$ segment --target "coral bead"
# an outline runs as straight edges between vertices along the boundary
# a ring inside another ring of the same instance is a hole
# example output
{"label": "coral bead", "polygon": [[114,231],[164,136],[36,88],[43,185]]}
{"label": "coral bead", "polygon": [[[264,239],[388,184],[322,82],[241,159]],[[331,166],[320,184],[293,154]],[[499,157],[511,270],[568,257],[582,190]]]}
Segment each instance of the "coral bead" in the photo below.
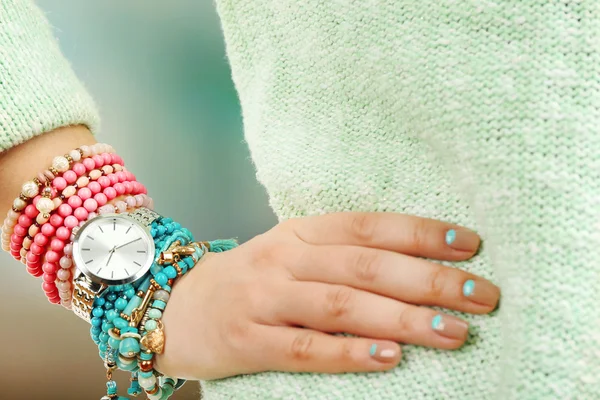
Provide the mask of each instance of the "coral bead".
{"label": "coral bead", "polygon": [[104,193],[106,196],[108,200],[110,200],[114,199],[117,195],[117,191],[112,187],[107,187],[104,191]]}
{"label": "coral bead", "polygon": [[133,189],[133,185],[132,182],[129,181],[125,181],[123,184],[125,188],[125,193],[128,194],[132,193]]}
{"label": "coral bead", "polygon": [[[72,214],[73,209],[72,208],[69,204],[65,203],[62,203],[58,208],[58,214],[64,218]],[[75,198],[76,197],[71,197],[69,200],[73,198]]]}
{"label": "coral bead", "polygon": [[13,229],[14,229],[14,233],[15,233],[20,236],[25,236],[27,233],[27,229],[24,227],[20,225],[15,225]]}
{"label": "coral bead", "polygon": [[30,252],[36,255],[40,255],[44,252],[45,248],[35,243],[32,243],[30,247]]}
{"label": "coral bead", "polygon": [[88,212],[92,212],[94,211],[98,208],[98,204],[97,201],[91,198],[86,200],[85,201],[83,206]]}
{"label": "coral bead", "polygon": [[40,259],[39,255],[36,255],[30,252],[30,253],[27,254],[26,258],[27,262],[32,263],[37,263]]}
{"label": "coral bead", "polygon": [[[79,220],[77,221],[84,221],[86,220],[88,216],[88,212],[86,208],[82,207],[78,207],[74,212],[74,216]],[[88,200],[92,200],[90,199],[89,199],[85,201],[87,202]]]}
{"label": "coral bead", "polygon": [[109,186],[110,184],[110,179],[106,176],[100,176],[102,177],[98,178],[97,182],[100,184],[101,188],[105,188]]}
{"label": "coral bead", "polygon": [[56,234],[57,238],[63,240],[63,241],[67,241],[69,238],[71,233],[69,229],[67,227],[61,226],[56,230]]}
{"label": "coral bead", "polygon": [[51,250],[46,253],[46,261],[54,263],[58,262],[60,258],[58,253],[56,251],[52,250]]}
{"label": "coral bead", "polygon": [[68,200],[68,205],[71,206],[72,209],[74,209],[81,206],[83,201],[82,200],[79,196],[71,196]]}
{"label": "coral bead", "polygon": [[39,213],[39,212],[35,206],[31,204],[25,208],[24,213],[27,217],[31,218],[35,218]]}
{"label": "coral bead", "polygon": [[47,237],[49,237],[53,236],[56,230],[56,228],[52,225],[49,223],[45,223],[47,224],[42,225],[41,230],[42,234]]}
{"label": "coral bead", "polygon": [[18,220],[18,224],[22,226],[23,227],[28,228],[32,223],[32,219],[30,218],[26,215],[23,214],[19,216]]}
{"label": "coral bead", "polygon": [[65,178],[63,177],[58,177],[54,179],[52,183],[53,187],[60,191],[62,191],[67,186],[67,182]]}
{"label": "coral bead", "polygon": [[19,245],[23,243],[24,239],[24,236],[20,236],[13,233],[11,236],[11,239],[10,239],[12,243],[19,244]]}
{"label": "coral bead", "polygon": [[103,156],[98,155],[94,155],[92,158],[95,164],[95,168],[98,168],[104,165],[104,161],[102,157]]}
{"label": "coral bead", "polygon": [[95,168],[95,164],[94,160],[90,158],[87,158],[82,161],[82,162],[88,172],[94,169]]}
{"label": "coral bead", "polygon": [[118,195],[123,195],[125,192],[125,185],[121,183],[118,183],[114,185],[114,189],[115,189]]}
{"label": "coral bead", "polygon": [[92,196],[92,193],[90,189],[86,187],[82,188],[78,191],[78,196],[84,201]]}
{"label": "coral bead", "polygon": [[38,233],[34,238],[34,243],[40,246],[46,246],[49,240],[48,237],[41,233]]}
{"label": "coral bead", "polygon": [[87,187],[91,190],[92,194],[96,194],[100,192],[102,188],[100,184],[98,182],[94,181],[95,182],[90,182]]}
{"label": "coral bead", "polygon": [[66,217],[64,221],[64,225],[68,228],[72,228],[71,229],[77,226],[78,226],[79,222],[78,218],[74,217],[76,216],[71,215],[71,216]]}
{"label": "coral bead", "polygon": [[107,200],[107,196],[103,193],[99,193],[94,196],[94,200],[96,200],[98,206],[102,206],[106,204],[108,199]]}
{"label": "coral bead", "polygon": [[77,174],[72,170],[68,170],[70,171],[66,171],[63,175],[63,177],[69,185],[74,183],[77,179]]}
{"label": "coral bead", "polygon": [[55,291],[57,292],[56,287],[57,286],[52,283],[44,282],[42,285],[43,290],[47,293],[51,293]]}
{"label": "coral bead", "polygon": [[56,228],[61,226],[63,223],[64,218],[57,214],[53,214],[50,218],[49,221],[52,226],[56,227]]}
{"label": "coral bead", "polygon": [[83,164],[78,162],[72,166],[73,173],[74,171],[77,176],[81,176],[86,173],[86,168]]}
{"label": "coral bead", "polygon": [[59,269],[56,263],[45,262],[42,266],[42,271],[43,269],[44,273],[53,274],[57,273],[58,268]]}
{"label": "coral bead", "polygon": [[65,245],[64,241],[61,240],[57,238],[53,238],[55,239],[52,239],[51,244],[50,246],[53,251],[58,252],[62,252],[63,249]]}

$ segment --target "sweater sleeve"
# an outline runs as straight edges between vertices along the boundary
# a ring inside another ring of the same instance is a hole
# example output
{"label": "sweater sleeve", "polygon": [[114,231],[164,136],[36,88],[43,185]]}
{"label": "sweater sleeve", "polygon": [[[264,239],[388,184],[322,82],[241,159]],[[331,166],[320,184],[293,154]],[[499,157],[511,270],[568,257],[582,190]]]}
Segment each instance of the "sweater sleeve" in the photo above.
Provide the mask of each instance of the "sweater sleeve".
{"label": "sweater sleeve", "polygon": [[92,132],[97,131],[99,120],[93,101],[77,78],[68,62],[61,53],[49,23],[42,11],[31,0],[1,0],[0,5],[0,152],[15,146],[43,133],[62,126],[81,124],[88,126]]}

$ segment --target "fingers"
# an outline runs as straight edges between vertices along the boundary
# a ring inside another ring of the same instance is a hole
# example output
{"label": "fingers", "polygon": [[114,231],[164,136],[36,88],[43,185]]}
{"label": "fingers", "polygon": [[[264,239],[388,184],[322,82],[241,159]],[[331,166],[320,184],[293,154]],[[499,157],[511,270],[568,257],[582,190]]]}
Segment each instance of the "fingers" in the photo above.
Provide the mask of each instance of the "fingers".
{"label": "fingers", "polygon": [[305,242],[317,245],[353,245],[383,249],[421,257],[443,260],[464,260],[470,258],[478,249],[480,242],[479,236],[474,232],[466,228],[436,220],[395,213],[368,213],[344,212],[294,219],[287,221],[287,225]]}
{"label": "fingers", "polygon": [[302,281],[311,281],[344,285],[391,297],[408,303],[437,306],[476,314],[487,313],[494,310],[499,300],[500,289],[487,280],[461,270],[445,266],[422,259],[388,251],[355,246],[304,246],[298,248],[301,253],[298,257],[290,257],[288,267],[296,279]]}
{"label": "fingers", "polygon": [[375,338],[444,349],[455,349],[462,346],[468,335],[468,323],[456,317],[440,313],[432,309],[411,305],[382,296],[344,286],[310,282],[296,282],[283,289],[287,294],[276,305],[276,323],[301,326],[325,332],[343,332],[365,337]]}
{"label": "fingers", "polygon": [[279,327],[258,325],[256,335],[261,338],[260,345],[254,350],[259,354],[264,370],[272,370],[290,372],[334,373],[381,371],[388,370],[399,364],[401,357],[400,346],[395,342],[329,335],[307,329],[290,327]]}

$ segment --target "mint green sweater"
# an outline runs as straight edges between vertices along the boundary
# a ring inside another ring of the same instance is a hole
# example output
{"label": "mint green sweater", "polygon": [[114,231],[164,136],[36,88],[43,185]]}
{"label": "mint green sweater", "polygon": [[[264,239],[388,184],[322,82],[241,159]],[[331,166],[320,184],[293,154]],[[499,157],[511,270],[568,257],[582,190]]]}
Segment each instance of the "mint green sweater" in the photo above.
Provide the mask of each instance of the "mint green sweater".
{"label": "mint green sweater", "polygon": [[[472,260],[455,266],[491,279],[503,288],[502,306],[491,316],[465,316],[471,321],[471,338],[464,348],[452,352],[405,346],[403,364],[389,373],[331,375],[267,373],[203,383],[207,400],[357,400],[370,399],[395,400],[444,399],[469,400],[600,399],[600,212],[600,3],[596,0],[466,0],[217,0],[232,69],[242,106],[247,140],[257,169],[257,177],[268,191],[272,207],[281,219],[339,211],[396,211],[450,221],[478,229],[484,240],[483,250]],[[0,7],[0,137],[3,150],[49,128],[67,123],[96,123],[91,102],[58,53],[40,13],[22,1],[2,0]]]}

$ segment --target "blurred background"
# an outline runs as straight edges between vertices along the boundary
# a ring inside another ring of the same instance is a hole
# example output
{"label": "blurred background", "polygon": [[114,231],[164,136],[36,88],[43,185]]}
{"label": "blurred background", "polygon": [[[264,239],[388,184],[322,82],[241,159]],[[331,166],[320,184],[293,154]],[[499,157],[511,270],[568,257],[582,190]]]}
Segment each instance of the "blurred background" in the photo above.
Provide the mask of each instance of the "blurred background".
{"label": "blurred background", "polygon": [[[254,169],[244,142],[239,105],[231,79],[218,19],[213,3],[206,0],[173,0],[162,2],[106,0],[101,1],[37,0],[38,4],[46,13],[55,30],[63,52],[96,100],[102,114],[102,132],[97,139],[114,145],[141,182],[145,183],[158,211],[185,223],[199,239],[234,237],[244,241],[276,224],[276,219],[269,209],[263,188],[256,182]],[[2,252],[0,259],[4,279],[0,280],[0,360],[0,399],[97,400],[105,394],[104,370],[85,323],[69,312],[46,301],[38,281],[30,277],[18,263]],[[198,399],[198,383],[189,382],[172,399]],[[128,386],[128,375],[122,372],[116,374],[122,393]]]}

